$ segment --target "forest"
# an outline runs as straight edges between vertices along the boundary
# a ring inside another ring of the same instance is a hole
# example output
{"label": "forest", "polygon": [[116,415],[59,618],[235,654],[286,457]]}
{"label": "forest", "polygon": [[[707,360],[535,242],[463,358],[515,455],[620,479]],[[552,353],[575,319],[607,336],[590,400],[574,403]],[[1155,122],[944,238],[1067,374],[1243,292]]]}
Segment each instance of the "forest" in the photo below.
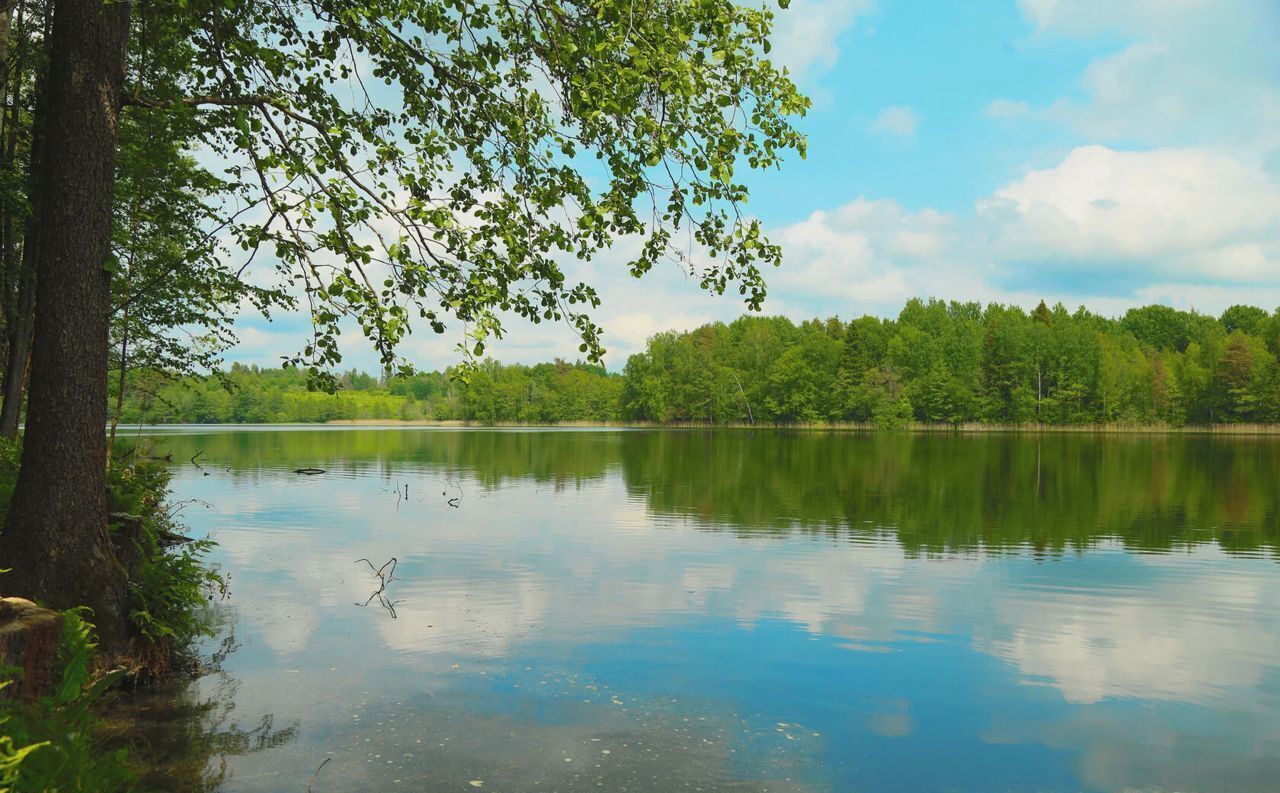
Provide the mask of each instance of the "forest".
{"label": "forest", "polygon": [[249,423],[351,420],[464,420],[482,423],[645,422],[664,424],[796,424],[851,423],[890,427],[916,424],[1196,426],[1280,422],[1280,313],[1236,305],[1218,317],[1156,305],[1136,308],[1115,319],[1042,303],[1029,313],[1017,306],[910,300],[895,319],[815,320],[795,324],[787,318],[746,315],[730,323],[712,323],[688,332],[660,332],[616,374],[596,364],[556,362],[528,366],[486,361],[472,370],[375,377],[352,370],[335,376],[336,393],[309,390],[306,376],[294,370],[262,369],[235,364],[217,377],[165,377],[160,370],[133,374],[121,412],[126,423]]}
{"label": "forest", "polygon": [[1234,305],[1218,317],[1156,305],[1132,309],[1117,320],[1042,302],[1030,312],[1013,305],[910,300],[895,319],[815,320],[796,325],[785,319],[744,317],[732,323],[709,325],[684,334],[660,334],[626,364],[621,411],[631,419],[751,423],[866,422],[897,427],[908,422],[1073,425],[1097,424],[1188,425],[1273,422],[1280,419],[1280,313]]}

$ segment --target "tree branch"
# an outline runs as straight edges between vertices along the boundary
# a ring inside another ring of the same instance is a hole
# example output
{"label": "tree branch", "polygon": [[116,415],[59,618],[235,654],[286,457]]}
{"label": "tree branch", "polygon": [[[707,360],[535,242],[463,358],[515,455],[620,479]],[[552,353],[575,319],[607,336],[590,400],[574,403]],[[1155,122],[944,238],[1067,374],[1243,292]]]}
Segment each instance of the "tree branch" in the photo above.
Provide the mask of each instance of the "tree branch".
{"label": "tree branch", "polygon": [[204,105],[223,106],[278,106],[278,100],[262,95],[253,95],[241,97],[231,97],[208,95],[197,95],[175,99],[160,99],[138,96],[125,95],[121,99],[121,106],[135,106],[156,109],[169,109],[181,106],[196,107]]}

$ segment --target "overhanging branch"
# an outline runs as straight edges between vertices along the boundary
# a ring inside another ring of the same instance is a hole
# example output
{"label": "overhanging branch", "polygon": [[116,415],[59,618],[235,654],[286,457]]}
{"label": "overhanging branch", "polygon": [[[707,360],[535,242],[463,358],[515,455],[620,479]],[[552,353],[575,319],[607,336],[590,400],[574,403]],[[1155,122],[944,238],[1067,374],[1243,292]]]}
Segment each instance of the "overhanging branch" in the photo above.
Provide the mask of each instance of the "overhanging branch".
{"label": "overhanging branch", "polygon": [[215,106],[277,106],[277,101],[268,96],[258,95],[253,95],[241,97],[231,97],[208,95],[198,95],[176,99],[160,99],[137,96],[127,95],[122,98],[121,106],[135,106],[156,109],[169,109],[182,106],[195,107],[208,105]]}

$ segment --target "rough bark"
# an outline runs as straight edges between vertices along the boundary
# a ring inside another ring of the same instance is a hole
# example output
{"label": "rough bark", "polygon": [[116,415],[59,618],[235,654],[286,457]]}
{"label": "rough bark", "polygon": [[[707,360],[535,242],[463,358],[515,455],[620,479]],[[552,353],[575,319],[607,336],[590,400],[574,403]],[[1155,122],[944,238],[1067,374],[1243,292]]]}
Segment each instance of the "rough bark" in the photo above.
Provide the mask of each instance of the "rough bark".
{"label": "rough bark", "polygon": [[34,239],[34,224],[28,224],[28,236],[23,248],[22,263],[16,306],[10,326],[7,330],[8,341],[5,360],[3,390],[0,396],[0,438],[17,439],[33,339],[36,289],[35,280],[35,255],[38,247]]}
{"label": "rough bark", "polygon": [[[4,0],[0,0],[0,170],[11,174],[17,167],[17,148],[19,124],[19,96],[22,79],[21,47],[11,69],[9,42],[13,25],[13,9]],[[16,303],[15,291],[12,287],[11,273],[15,271],[20,257],[20,239],[18,235],[17,206],[6,200],[0,208],[0,259],[3,263],[4,277],[3,302],[6,334],[4,340],[7,346],[8,331],[12,325],[11,309]]]}
{"label": "rough bark", "polygon": [[109,653],[124,650],[128,632],[125,571],[113,554],[108,534],[105,477],[105,422],[110,274],[105,266],[109,255],[119,113],[129,21],[129,3],[121,0],[56,0],[50,49],[44,153],[37,223],[37,269],[36,314],[27,417],[21,465],[6,526],[0,537],[0,562],[14,569],[1,582],[6,590],[60,608],[83,605],[91,607],[102,647]]}
{"label": "rough bark", "polygon": [[63,616],[58,612],[38,607],[30,601],[20,598],[0,598],[0,664],[21,669],[21,674],[13,684],[3,689],[0,695],[8,698],[33,699],[49,692],[52,683],[53,671]]}
{"label": "rough bark", "polygon": [[[35,211],[24,223],[20,257],[17,263],[6,263],[6,343],[3,383],[0,393],[0,438],[17,439],[23,399],[25,393],[34,327],[36,254],[38,250],[36,235],[36,216]],[[38,207],[45,112],[44,96],[47,72],[43,67],[37,65],[34,111],[29,148],[27,199],[34,210]],[[51,37],[51,16],[46,12],[43,24],[43,41]],[[15,115],[14,130],[18,124]]]}
{"label": "rough bark", "polygon": [[0,2],[0,85],[8,87],[8,72],[9,42],[12,19],[13,6],[6,2]]}

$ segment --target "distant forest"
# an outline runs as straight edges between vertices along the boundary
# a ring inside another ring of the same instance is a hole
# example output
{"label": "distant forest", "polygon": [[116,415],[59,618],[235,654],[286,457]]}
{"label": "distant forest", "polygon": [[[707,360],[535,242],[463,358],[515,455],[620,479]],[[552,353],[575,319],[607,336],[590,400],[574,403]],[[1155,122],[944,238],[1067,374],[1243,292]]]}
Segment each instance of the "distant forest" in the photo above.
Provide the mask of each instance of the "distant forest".
{"label": "distant forest", "polygon": [[235,365],[214,378],[170,377],[157,371],[130,376],[122,419],[155,423],[318,422],[347,419],[466,420],[487,423],[617,422],[775,424],[855,422],[891,428],[914,422],[1066,425],[1123,424],[1172,426],[1280,422],[1280,312],[1235,305],[1218,317],[1156,305],[1132,309],[1119,319],[1042,303],[1030,312],[1015,306],[912,299],[895,319],[812,320],[797,324],[786,318],[750,315],[686,332],[663,332],[649,339],[645,352],[631,356],[620,375],[593,365],[560,361],[529,366],[486,361],[464,382],[451,371],[385,379],[353,371],[339,375],[337,394],[309,391],[303,373]]}

